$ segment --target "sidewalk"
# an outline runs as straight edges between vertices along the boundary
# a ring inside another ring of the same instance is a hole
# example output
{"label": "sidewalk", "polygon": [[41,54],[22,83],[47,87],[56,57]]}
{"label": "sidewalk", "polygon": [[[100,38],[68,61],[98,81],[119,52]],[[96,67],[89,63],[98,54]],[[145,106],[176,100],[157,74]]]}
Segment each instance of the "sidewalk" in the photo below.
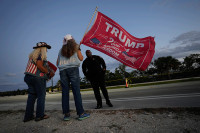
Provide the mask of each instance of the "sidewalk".
{"label": "sidewalk", "polygon": [[129,110],[86,110],[86,112],[90,113],[91,117],[82,121],[78,121],[77,118],[76,112],[74,111],[71,112],[71,121],[63,121],[63,116],[61,111],[57,111],[51,110],[46,112],[51,118],[44,120],[38,122],[32,121],[25,123],[22,122],[24,114],[24,111],[0,111],[0,133],[52,133],[50,132],[61,133],[65,132],[68,133],[128,133],[136,133],[157,132],[161,133],[172,132],[192,132],[196,133],[200,132],[200,108],[192,109],[151,109]]}

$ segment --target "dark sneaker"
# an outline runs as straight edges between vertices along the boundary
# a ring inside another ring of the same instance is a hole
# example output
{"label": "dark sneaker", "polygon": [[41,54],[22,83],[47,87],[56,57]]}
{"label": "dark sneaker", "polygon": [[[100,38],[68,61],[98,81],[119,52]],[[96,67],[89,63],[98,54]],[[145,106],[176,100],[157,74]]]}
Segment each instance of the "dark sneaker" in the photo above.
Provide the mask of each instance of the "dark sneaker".
{"label": "dark sneaker", "polygon": [[97,109],[103,108],[102,105],[98,105],[94,108]]}
{"label": "dark sneaker", "polygon": [[81,116],[80,114],[78,120],[82,120],[86,119],[90,117],[90,114],[83,113]]}
{"label": "dark sneaker", "polygon": [[106,103],[109,107],[113,107],[114,106],[110,103],[112,102],[106,102]]}
{"label": "dark sneaker", "polygon": [[65,121],[69,121],[70,119],[70,114],[65,114],[63,120]]}

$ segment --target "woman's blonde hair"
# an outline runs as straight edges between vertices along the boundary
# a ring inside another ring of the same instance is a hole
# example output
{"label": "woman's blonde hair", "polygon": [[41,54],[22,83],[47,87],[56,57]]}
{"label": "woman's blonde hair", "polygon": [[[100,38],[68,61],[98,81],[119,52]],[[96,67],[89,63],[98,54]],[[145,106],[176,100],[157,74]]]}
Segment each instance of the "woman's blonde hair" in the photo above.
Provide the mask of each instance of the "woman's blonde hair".
{"label": "woman's blonde hair", "polygon": [[71,39],[67,41],[67,44],[62,46],[61,51],[61,55],[65,57],[70,58],[74,53],[78,51],[78,45],[75,41],[74,39]]}
{"label": "woman's blonde hair", "polygon": [[47,48],[45,47],[40,47],[42,48],[37,48],[32,51],[29,56],[29,59],[34,59],[32,60],[36,63],[39,56],[40,55],[41,55],[41,59],[43,60],[47,60]]}

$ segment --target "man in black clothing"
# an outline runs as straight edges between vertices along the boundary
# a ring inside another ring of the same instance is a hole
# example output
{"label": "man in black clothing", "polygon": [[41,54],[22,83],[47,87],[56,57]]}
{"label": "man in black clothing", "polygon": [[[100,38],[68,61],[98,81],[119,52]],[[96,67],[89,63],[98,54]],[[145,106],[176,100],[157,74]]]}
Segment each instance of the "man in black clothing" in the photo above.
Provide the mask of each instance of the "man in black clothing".
{"label": "man in black clothing", "polygon": [[90,50],[86,50],[86,54],[87,58],[83,61],[82,68],[84,74],[89,81],[90,81],[91,85],[92,85],[96,100],[97,100],[97,105],[95,109],[99,109],[102,108],[102,100],[99,88],[100,87],[105,99],[106,99],[106,103],[109,107],[113,107],[109,99],[108,93],[105,84],[105,78],[106,66],[104,61],[101,57],[96,55],[92,55],[92,52]]}

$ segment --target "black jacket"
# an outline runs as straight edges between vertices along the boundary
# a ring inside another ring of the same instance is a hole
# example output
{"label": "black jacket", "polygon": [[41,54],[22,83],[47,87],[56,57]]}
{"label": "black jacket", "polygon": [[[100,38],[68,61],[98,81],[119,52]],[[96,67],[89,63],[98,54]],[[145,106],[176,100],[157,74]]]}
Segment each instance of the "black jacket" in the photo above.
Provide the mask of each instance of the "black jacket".
{"label": "black jacket", "polygon": [[105,74],[104,68],[106,71],[106,66],[104,61],[102,57],[96,55],[92,55],[92,57],[87,57],[83,62],[82,66],[82,70],[84,74],[88,80],[94,79],[98,79],[104,76]]}

